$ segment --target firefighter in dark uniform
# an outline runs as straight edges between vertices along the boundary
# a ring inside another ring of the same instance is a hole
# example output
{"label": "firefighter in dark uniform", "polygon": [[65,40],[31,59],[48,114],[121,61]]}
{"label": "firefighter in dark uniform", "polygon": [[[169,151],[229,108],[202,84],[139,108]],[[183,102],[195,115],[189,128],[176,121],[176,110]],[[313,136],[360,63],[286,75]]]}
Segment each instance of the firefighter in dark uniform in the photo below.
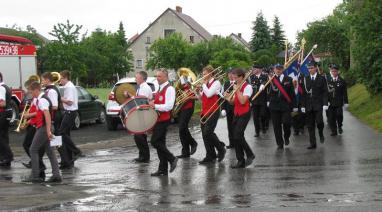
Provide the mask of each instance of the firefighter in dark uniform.
{"label": "firefighter in dark uniform", "polygon": [[304,93],[302,103],[302,112],[306,112],[307,128],[308,127],[310,141],[310,145],[307,149],[315,149],[316,147],[315,125],[317,124],[320,140],[322,144],[324,141],[324,137],[323,133],[324,125],[322,112],[328,109],[328,95],[327,86],[325,78],[317,72],[317,64],[313,61],[308,64],[309,74],[311,75],[304,77]]}
{"label": "firefighter in dark uniform", "polygon": [[255,130],[255,137],[259,137],[261,129],[264,134],[266,133],[266,120],[267,96],[267,92],[263,92],[263,91],[268,80],[268,76],[267,75],[262,73],[262,67],[258,65],[254,65],[253,68],[253,74],[250,78],[250,83],[252,87],[253,91],[253,93],[251,99],[255,96],[257,92],[261,91],[261,92],[257,97],[257,98],[251,101],[251,104],[254,124]]}
{"label": "firefighter in dark uniform", "polygon": [[348,103],[347,86],[345,80],[339,76],[338,69],[339,69],[337,65],[333,64],[330,68],[331,77],[328,81],[329,97],[329,103],[328,116],[329,124],[331,131],[331,136],[335,136],[339,133],[341,135],[343,131],[342,127],[343,117],[343,107],[348,108]]}
{"label": "firefighter in dark uniform", "polygon": [[[227,121],[227,125],[229,141],[229,145],[225,147],[228,149],[234,148],[233,135],[233,127],[232,122],[233,124],[234,110],[234,106],[227,101],[223,101],[225,102],[222,105],[222,116],[226,116]],[[226,92],[230,93],[231,92],[232,92],[235,82],[234,77],[233,79],[232,69],[228,71],[228,79],[223,85],[221,93],[223,94]]]}
{"label": "firefighter in dark uniform", "polygon": [[294,85],[295,89],[295,104],[296,104],[298,108],[298,112],[295,112],[294,116],[292,118],[292,123],[294,131],[294,135],[299,135],[299,133],[304,133],[305,121],[305,113],[302,113],[301,108],[302,107],[301,98],[303,94],[303,89],[302,87],[304,79],[304,74],[300,72],[299,72],[296,80],[293,80]]}
{"label": "firefighter in dark uniform", "polygon": [[10,107],[11,95],[11,90],[8,86],[4,84],[3,79],[2,73],[0,73],[0,167],[10,167],[11,165],[11,161],[13,161],[13,154],[9,145],[9,131],[8,133],[9,125],[9,118],[11,117],[12,111]]}
{"label": "firefighter in dark uniform", "polygon": [[284,66],[277,64],[274,68],[275,75],[273,79],[270,87],[270,91],[268,97],[268,102],[269,108],[271,112],[271,117],[274,130],[275,137],[278,149],[282,149],[289,144],[289,139],[291,132],[291,114],[292,110],[295,110],[294,105],[294,89],[293,85],[292,78],[288,76],[283,74]]}

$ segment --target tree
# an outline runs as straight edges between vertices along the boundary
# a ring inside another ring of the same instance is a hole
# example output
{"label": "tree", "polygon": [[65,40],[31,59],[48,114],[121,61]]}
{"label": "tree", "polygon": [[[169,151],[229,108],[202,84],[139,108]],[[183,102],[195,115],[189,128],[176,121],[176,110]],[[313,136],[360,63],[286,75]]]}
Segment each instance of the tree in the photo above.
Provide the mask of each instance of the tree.
{"label": "tree", "polygon": [[250,41],[252,53],[258,51],[256,50],[264,49],[268,49],[271,45],[271,37],[269,28],[266,20],[264,17],[262,12],[258,12],[256,19],[253,23],[254,27],[253,25],[252,31],[253,30],[251,42]]}
{"label": "tree", "polygon": [[280,22],[278,17],[276,16],[274,17],[273,26],[271,30],[271,41],[274,46],[275,44],[278,50],[283,50],[285,45],[285,37],[283,29],[282,31],[282,26]]}
{"label": "tree", "polygon": [[146,65],[146,69],[165,68],[172,69],[176,70],[184,66],[185,63],[186,53],[190,47],[190,44],[184,39],[180,33],[173,33],[165,38],[161,38],[155,41],[150,48],[150,57]]}

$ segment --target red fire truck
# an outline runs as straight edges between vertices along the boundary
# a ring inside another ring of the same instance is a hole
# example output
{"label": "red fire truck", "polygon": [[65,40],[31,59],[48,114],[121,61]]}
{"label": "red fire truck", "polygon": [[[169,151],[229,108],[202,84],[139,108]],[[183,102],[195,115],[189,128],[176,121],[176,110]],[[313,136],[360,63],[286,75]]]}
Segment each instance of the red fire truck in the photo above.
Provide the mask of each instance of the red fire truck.
{"label": "red fire truck", "polygon": [[11,100],[13,115],[11,121],[12,124],[18,117],[19,113],[23,106],[22,102],[24,98],[25,93],[25,89],[23,86],[24,82],[28,79],[29,76],[38,74],[37,73],[36,46],[29,40],[25,38],[17,36],[12,36],[0,34],[0,71],[3,75],[3,79],[6,85],[8,85],[12,90],[12,102]]}

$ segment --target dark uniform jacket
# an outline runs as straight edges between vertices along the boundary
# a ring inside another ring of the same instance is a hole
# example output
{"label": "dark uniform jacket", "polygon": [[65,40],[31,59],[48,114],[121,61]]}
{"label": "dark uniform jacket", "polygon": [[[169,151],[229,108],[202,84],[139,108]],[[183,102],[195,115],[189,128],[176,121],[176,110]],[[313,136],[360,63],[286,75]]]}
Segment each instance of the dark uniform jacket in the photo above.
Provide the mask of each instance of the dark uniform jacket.
{"label": "dark uniform jacket", "polygon": [[304,93],[301,99],[302,99],[302,107],[306,107],[306,111],[322,111],[324,105],[328,105],[328,93],[326,79],[321,75],[317,73],[317,74],[314,81],[312,83],[311,76],[309,75],[304,78],[303,89],[304,89]]}
{"label": "dark uniform jacket", "polygon": [[[291,103],[289,103],[282,93],[278,88],[273,81],[270,85],[270,87],[268,97],[268,101],[270,102],[269,107],[270,110],[285,111],[292,111],[293,107],[295,107],[294,100],[295,95],[294,92],[294,88],[292,78],[286,75],[285,75],[280,83],[290,98],[291,99]],[[274,79],[279,80],[276,75]]]}
{"label": "dark uniform jacket", "polygon": [[329,98],[330,106],[338,107],[342,107],[344,104],[348,104],[347,86],[345,80],[338,76],[337,79],[337,81],[334,81],[334,79],[332,77],[328,78],[328,83],[329,95],[328,93]]}
{"label": "dark uniform jacket", "polygon": [[[260,75],[258,78],[256,75],[252,75],[250,78],[250,85],[251,85],[253,89],[253,93],[251,99],[255,96],[258,91],[259,91],[261,84],[264,85],[266,84],[268,80],[268,76],[264,74],[260,74]],[[253,106],[254,105],[264,105],[265,107],[267,100],[267,93],[264,89],[255,100],[251,102]]]}
{"label": "dark uniform jacket", "polygon": [[[223,100],[225,102],[222,105],[222,109],[227,111],[228,112],[232,111],[233,113],[233,108],[234,106],[227,101]],[[227,91],[229,92],[232,92],[233,88],[233,86],[230,87],[230,85],[231,85],[229,80],[225,82],[223,86],[224,91],[222,92],[226,92],[229,87],[231,88]],[[222,93],[223,95],[225,94],[223,93]]]}

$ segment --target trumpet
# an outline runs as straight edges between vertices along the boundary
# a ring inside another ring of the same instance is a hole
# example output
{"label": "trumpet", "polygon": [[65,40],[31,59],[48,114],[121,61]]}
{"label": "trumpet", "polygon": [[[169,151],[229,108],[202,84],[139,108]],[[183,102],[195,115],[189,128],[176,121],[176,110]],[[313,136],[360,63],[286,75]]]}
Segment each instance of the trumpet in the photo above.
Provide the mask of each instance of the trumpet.
{"label": "trumpet", "polygon": [[[252,70],[249,70],[244,77],[242,82],[238,85],[237,84],[236,88],[231,91],[227,97],[223,96],[220,93],[219,96],[220,97],[207,111],[207,113],[202,116],[201,115],[200,123],[203,124],[207,123],[208,121],[213,115],[215,111],[211,111],[211,109],[215,107],[216,104],[218,104],[218,107],[216,108],[220,108],[224,102],[225,101],[231,101],[233,98],[236,92],[241,89],[244,84],[252,74]],[[235,85],[233,84],[229,86],[227,90],[231,89],[232,85],[233,86]],[[224,101],[219,101],[222,100]]]}
{"label": "trumpet", "polygon": [[29,113],[31,107],[30,103],[26,103],[23,110],[21,117],[18,123],[18,125],[16,129],[14,131],[19,133],[23,129],[25,129],[28,124],[27,119],[24,118],[25,113]]}

